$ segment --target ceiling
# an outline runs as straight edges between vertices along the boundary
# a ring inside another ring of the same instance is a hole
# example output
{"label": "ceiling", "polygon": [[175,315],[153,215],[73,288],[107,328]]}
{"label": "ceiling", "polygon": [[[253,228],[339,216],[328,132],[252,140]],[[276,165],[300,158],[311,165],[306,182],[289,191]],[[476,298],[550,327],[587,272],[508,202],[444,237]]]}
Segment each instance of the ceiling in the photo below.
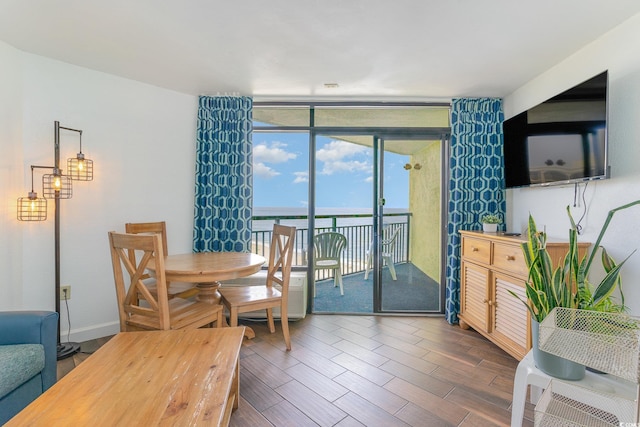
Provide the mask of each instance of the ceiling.
{"label": "ceiling", "polygon": [[[640,11],[640,1],[634,0],[306,0],[0,0],[0,39],[18,49],[84,67],[193,95],[250,95],[259,100],[284,99],[436,100],[462,96],[482,96],[503,97]],[[327,83],[339,86],[326,88]]]}

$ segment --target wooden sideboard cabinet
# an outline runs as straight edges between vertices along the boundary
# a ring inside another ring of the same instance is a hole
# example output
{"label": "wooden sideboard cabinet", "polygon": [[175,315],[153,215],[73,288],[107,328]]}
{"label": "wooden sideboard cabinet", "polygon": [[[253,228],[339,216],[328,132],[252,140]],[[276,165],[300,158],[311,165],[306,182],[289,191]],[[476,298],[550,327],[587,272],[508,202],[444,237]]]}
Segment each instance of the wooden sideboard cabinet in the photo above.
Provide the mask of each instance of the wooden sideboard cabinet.
{"label": "wooden sideboard cabinet", "polygon": [[[493,342],[516,359],[521,360],[531,347],[530,316],[527,309],[521,301],[511,295],[510,290],[526,301],[525,284],[528,277],[528,272],[521,246],[526,240],[526,236],[506,236],[502,233],[485,233],[478,231],[461,231],[461,304],[459,316],[460,327],[464,329],[472,328]],[[568,242],[547,242],[547,249],[555,266],[561,264],[568,249]],[[582,257],[591,244],[579,243],[579,253]]]}

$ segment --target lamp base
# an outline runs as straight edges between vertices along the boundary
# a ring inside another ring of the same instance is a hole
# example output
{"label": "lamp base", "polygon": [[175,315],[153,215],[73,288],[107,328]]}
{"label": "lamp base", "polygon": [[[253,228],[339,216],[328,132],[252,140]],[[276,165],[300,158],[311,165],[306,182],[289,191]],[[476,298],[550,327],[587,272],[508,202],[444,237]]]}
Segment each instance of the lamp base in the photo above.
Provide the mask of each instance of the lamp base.
{"label": "lamp base", "polygon": [[73,342],[68,342],[64,343],[57,343],[57,360],[65,359],[79,352],[80,350],[80,344]]}

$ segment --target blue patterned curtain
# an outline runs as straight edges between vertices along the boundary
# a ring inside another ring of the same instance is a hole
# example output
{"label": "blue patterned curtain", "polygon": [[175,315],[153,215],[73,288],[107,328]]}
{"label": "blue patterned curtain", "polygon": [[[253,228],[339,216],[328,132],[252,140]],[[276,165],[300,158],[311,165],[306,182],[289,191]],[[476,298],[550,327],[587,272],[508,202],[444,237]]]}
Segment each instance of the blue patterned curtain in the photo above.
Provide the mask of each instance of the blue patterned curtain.
{"label": "blue patterned curtain", "polygon": [[238,251],[249,252],[251,248],[251,227],[253,188],[252,155],[252,99],[247,97],[214,97],[200,96],[199,103],[197,129],[195,206],[194,213],[194,235],[193,252],[223,251]]}
{"label": "blue patterned curtain", "polygon": [[460,304],[460,236],[458,231],[480,229],[480,217],[486,213],[499,213],[504,217],[506,208],[504,182],[503,139],[502,125],[504,118],[501,99],[481,99],[454,99],[452,103],[451,122],[452,129],[451,142],[448,227],[447,231],[446,296],[445,315],[448,323],[457,323]]}

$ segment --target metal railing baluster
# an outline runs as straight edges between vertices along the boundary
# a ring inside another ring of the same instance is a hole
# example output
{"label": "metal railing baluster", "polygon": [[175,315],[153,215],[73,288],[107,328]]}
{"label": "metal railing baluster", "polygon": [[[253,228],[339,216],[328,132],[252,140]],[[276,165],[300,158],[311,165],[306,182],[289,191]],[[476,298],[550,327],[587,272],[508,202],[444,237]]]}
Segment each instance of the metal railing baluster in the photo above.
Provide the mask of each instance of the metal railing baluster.
{"label": "metal railing baluster", "polygon": [[[340,214],[338,215],[316,215],[315,220],[330,219],[330,225],[317,227],[316,233],[331,231],[336,231],[345,235],[349,243],[347,249],[343,254],[343,275],[364,272],[366,265],[366,254],[372,241],[373,231],[373,224],[339,224],[348,220],[372,218],[372,214]],[[294,221],[306,221],[308,216],[294,216],[279,215],[275,216],[253,216],[254,231],[261,224],[263,229],[252,232],[254,253],[268,257],[268,246],[271,239],[271,232],[270,225],[274,223],[286,225]],[[410,234],[410,219],[412,214],[408,212],[387,214],[383,215],[390,225],[390,232],[397,227],[401,228],[393,253],[393,263],[409,262]],[[296,234],[295,254],[293,262],[294,267],[305,267],[308,261],[308,250],[311,241],[307,227],[299,227]],[[319,270],[316,279],[320,280],[332,277],[328,270]]]}

